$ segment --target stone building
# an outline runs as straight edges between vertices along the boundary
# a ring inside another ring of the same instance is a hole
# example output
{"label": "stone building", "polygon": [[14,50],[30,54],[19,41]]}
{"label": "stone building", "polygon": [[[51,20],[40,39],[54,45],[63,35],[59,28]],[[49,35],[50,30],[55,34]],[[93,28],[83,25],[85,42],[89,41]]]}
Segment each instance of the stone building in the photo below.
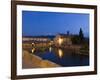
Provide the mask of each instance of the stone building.
{"label": "stone building", "polygon": [[72,41],[71,40],[72,36],[65,34],[60,34],[56,35],[56,37],[54,38],[54,42],[55,46],[63,46],[68,45],[68,46],[72,45]]}

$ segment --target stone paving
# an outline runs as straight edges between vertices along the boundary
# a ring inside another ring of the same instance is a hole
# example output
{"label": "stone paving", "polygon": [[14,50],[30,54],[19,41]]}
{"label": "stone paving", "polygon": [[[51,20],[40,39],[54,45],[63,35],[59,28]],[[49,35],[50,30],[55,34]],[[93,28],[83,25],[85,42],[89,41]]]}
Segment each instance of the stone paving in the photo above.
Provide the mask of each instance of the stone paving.
{"label": "stone paving", "polygon": [[22,67],[23,69],[34,68],[48,68],[55,67],[59,67],[61,66],[57,64],[48,60],[44,60],[41,58],[33,54],[32,54],[27,51],[23,50],[22,57]]}

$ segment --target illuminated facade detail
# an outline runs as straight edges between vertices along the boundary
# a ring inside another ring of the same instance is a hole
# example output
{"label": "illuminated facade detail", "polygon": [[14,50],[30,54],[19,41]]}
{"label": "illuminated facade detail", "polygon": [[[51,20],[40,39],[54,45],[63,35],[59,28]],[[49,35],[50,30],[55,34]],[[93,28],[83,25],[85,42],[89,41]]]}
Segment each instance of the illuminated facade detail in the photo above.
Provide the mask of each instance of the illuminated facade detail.
{"label": "illuminated facade detail", "polygon": [[63,42],[63,39],[61,38],[60,39],[59,37],[58,42],[60,46]]}
{"label": "illuminated facade detail", "polygon": [[27,37],[23,37],[22,40],[25,41],[41,41],[45,42],[46,41],[50,41],[50,39],[49,38],[39,37],[32,37],[34,38]]}
{"label": "illuminated facade detail", "polygon": [[[26,37],[28,36],[24,37],[23,36],[22,40],[24,44],[23,45],[22,44],[23,48],[30,47],[30,48],[34,47],[32,48],[39,47],[47,47],[51,45],[52,45],[52,42],[51,41],[48,37],[36,36],[31,37],[33,36],[29,37],[31,36]],[[31,51],[34,52],[34,49]],[[27,46],[28,45],[30,46]]]}
{"label": "illuminated facade detail", "polygon": [[60,34],[56,35],[56,37],[54,39],[54,44],[57,46],[61,46],[64,45],[62,46],[67,45],[72,45],[71,36],[69,36],[66,34]]}

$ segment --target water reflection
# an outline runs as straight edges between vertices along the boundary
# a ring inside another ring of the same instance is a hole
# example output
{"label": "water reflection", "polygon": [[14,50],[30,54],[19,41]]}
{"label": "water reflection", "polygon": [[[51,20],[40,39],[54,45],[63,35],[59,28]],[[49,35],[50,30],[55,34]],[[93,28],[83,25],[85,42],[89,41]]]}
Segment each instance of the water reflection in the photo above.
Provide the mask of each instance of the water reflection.
{"label": "water reflection", "polygon": [[43,59],[49,60],[62,66],[76,66],[89,65],[89,56],[87,56],[75,53],[71,53],[71,51],[64,49],[52,47],[43,47],[39,48],[32,48],[31,52],[40,57]]}
{"label": "water reflection", "polygon": [[52,50],[52,47],[49,47],[49,52],[53,51]]}
{"label": "water reflection", "polygon": [[58,49],[58,55],[61,59],[63,55],[63,51],[60,49]]}
{"label": "water reflection", "polygon": [[32,48],[31,52],[32,51],[33,54],[35,52],[35,48]]}

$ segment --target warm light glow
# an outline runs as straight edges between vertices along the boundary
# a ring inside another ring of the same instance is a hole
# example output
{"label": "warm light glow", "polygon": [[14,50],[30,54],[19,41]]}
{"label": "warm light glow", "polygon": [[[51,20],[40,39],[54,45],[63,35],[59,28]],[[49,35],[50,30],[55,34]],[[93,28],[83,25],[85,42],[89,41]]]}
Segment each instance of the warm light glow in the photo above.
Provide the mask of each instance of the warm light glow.
{"label": "warm light glow", "polygon": [[51,46],[50,48],[49,46],[49,52],[53,51],[52,50]]}
{"label": "warm light glow", "polygon": [[32,43],[32,45],[35,45],[35,43]]}
{"label": "warm light glow", "polygon": [[35,49],[34,47],[32,50],[32,53],[34,53]]}
{"label": "warm light glow", "polygon": [[58,49],[58,54],[60,58],[63,56],[63,51],[60,49]]}
{"label": "warm light glow", "polygon": [[58,41],[59,43],[59,45],[61,45],[63,41],[62,37],[61,39],[60,37]]}

